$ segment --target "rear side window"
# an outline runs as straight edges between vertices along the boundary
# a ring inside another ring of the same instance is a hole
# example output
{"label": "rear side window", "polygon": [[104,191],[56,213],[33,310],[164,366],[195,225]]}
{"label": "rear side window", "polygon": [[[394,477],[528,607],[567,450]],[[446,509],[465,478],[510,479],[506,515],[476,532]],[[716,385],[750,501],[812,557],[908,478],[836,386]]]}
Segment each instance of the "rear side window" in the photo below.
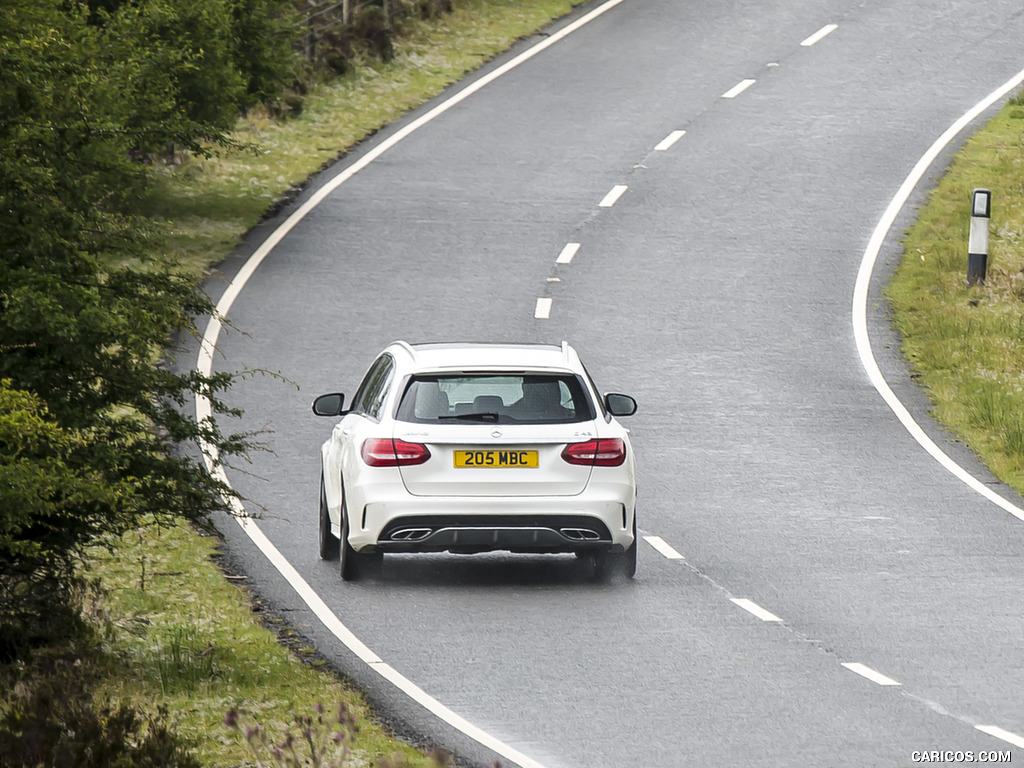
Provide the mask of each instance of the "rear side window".
{"label": "rear side window", "polygon": [[458,423],[462,421],[513,424],[571,423],[593,420],[594,410],[582,382],[572,374],[483,374],[423,375],[412,377],[405,391],[397,413],[398,420],[419,423]]}
{"label": "rear side window", "polygon": [[379,421],[381,406],[387,392],[387,385],[390,381],[394,365],[390,355],[383,355],[371,366],[353,399],[352,412],[364,414]]}

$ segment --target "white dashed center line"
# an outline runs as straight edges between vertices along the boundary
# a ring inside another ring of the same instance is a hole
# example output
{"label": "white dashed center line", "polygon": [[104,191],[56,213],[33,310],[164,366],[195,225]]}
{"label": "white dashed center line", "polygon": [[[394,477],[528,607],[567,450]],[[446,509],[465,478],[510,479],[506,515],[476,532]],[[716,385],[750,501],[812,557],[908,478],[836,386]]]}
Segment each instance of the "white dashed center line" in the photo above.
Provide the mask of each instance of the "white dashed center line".
{"label": "white dashed center line", "polygon": [[582,245],[577,242],[570,242],[564,246],[556,260],[556,264],[569,264],[572,260]]}
{"label": "white dashed center line", "polygon": [[730,598],[731,602],[742,608],[763,621],[770,622],[782,622],[781,618],[761,607],[752,601],[745,598]]}
{"label": "white dashed center line", "polygon": [[753,79],[745,79],[723,94],[722,93],[722,98],[726,98],[730,99],[734,98],[754,84],[757,81]]}
{"label": "white dashed center line", "polygon": [[553,300],[550,298],[538,298],[536,304],[534,317],[538,319],[549,319]]}
{"label": "white dashed center line", "polygon": [[604,197],[599,204],[599,207],[612,207],[629,187],[626,185],[615,185]]}
{"label": "white dashed center line", "polygon": [[990,725],[976,725],[976,729],[1021,748],[1024,748],[1024,738],[1014,733],[1005,730],[996,726]]}
{"label": "white dashed center line", "polygon": [[837,24],[828,24],[801,42],[800,45],[806,47],[812,46],[837,28]]}
{"label": "white dashed center line", "polygon": [[661,554],[668,559],[679,560],[685,559],[684,557],[660,537],[656,536],[644,536],[645,540]]}
{"label": "white dashed center line", "polygon": [[657,151],[663,151],[667,150],[686,134],[686,130],[674,130],[653,148]]}
{"label": "white dashed center line", "polygon": [[882,686],[898,686],[902,684],[860,663],[842,663],[842,666]]}

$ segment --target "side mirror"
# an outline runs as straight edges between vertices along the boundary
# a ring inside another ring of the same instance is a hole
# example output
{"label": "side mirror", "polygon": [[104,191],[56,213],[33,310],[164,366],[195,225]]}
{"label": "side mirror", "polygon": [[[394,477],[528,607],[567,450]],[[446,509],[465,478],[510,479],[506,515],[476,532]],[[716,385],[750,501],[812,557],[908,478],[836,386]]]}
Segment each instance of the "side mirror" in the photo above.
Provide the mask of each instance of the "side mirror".
{"label": "side mirror", "polygon": [[341,415],[345,412],[344,407],[345,395],[341,393],[332,393],[319,396],[315,398],[312,404],[312,409],[313,413],[319,416],[335,417]]}
{"label": "side mirror", "polygon": [[634,398],[624,394],[614,393],[609,393],[605,395],[604,401],[607,411],[614,416],[629,416],[635,414],[637,408],[637,404]]}

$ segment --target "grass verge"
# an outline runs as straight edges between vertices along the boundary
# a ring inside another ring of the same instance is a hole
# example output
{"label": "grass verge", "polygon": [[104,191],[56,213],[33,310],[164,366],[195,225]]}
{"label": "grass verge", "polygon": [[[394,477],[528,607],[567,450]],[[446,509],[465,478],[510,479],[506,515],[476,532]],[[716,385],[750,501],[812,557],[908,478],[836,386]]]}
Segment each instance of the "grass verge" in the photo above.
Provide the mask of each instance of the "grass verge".
{"label": "grass verge", "polygon": [[[1002,481],[1024,494],[1024,210],[1024,97],[1017,97],[966,142],[905,237],[903,260],[886,290],[905,352],[932,400],[935,417],[963,439]],[[966,263],[972,189],[980,187],[993,190],[989,256],[986,285],[966,286]]]}
{"label": "grass verge", "polygon": [[228,711],[240,711],[242,727],[258,725],[274,744],[282,742],[289,731],[295,733],[295,715],[312,716],[318,702],[330,713],[341,703],[360,725],[350,747],[355,758],[369,761],[383,755],[395,765],[435,766],[430,758],[399,741],[383,727],[373,722],[364,699],[335,676],[319,668],[325,665],[311,649],[279,641],[279,636],[299,642],[299,637],[279,620],[266,615],[266,621],[279,623],[278,632],[269,630],[258,618],[258,605],[241,585],[245,579],[228,579],[215,561],[218,541],[184,526],[176,528],[148,528],[124,539],[112,551],[96,550],[88,568],[96,584],[87,617],[101,638],[93,661],[101,671],[94,694],[100,703],[115,707],[122,704],[146,711],[157,705],[167,708],[177,733],[195,746],[194,755],[206,766],[237,766],[255,759],[242,732],[224,725]]}

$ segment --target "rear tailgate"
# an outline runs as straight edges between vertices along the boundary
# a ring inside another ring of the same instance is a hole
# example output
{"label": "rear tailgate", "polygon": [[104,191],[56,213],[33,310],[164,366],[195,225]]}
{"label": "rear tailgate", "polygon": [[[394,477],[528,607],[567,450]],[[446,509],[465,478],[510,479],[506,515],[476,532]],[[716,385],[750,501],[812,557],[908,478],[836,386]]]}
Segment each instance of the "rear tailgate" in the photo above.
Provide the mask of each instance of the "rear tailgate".
{"label": "rear tailgate", "polygon": [[593,467],[567,463],[561,456],[566,444],[591,439],[597,432],[593,420],[568,424],[527,424],[519,425],[484,423],[421,424],[397,423],[394,438],[426,445],[432,457],[422,464],[399,467],[403,483],[411,494],[425,496],[566,496],[584,492]]}

